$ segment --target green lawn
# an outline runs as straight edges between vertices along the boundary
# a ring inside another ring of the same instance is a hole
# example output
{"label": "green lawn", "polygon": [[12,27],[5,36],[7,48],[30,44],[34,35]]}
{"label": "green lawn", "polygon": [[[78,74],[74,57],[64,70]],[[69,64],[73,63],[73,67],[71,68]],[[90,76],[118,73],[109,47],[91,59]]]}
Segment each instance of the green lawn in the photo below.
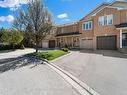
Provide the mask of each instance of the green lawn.
{"label": "green lawn", "polygon": [[64,55],[69,53],[70,52],[65,52],[61,50],[52,50],[50,51],[44,51],[46,52],[42,51],[44,52],[33,53],[32,55],[42,58],[44,58],[50,61]]}

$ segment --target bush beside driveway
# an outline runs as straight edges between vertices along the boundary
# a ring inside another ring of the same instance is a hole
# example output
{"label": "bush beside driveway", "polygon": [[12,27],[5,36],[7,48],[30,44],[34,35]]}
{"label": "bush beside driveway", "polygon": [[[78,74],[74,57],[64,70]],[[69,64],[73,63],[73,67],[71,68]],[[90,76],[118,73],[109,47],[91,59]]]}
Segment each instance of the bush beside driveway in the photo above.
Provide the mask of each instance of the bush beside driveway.
{"label": "bush beside driveway", "polygon": [[116,51],[93,51],[86,50],[82,51],[71,51],[73,52],[69,55],[55,61],[53,63],[67,71],[71,73],[71,74],[75,76],[84,82],[96,91],[102,95],[127,95],[127,77],[124,75],[127,75],[127,68],[126,70],[127,64],[127,55],[120,53]]}

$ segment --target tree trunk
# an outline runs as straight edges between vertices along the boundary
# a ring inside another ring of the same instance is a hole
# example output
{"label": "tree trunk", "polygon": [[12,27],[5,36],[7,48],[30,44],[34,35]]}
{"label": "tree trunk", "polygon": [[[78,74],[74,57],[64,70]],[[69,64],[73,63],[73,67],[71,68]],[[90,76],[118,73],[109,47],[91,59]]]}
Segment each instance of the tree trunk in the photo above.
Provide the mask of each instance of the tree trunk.
{"label": "tree trunk", "polygon": [[38,40],[38,36],[36,34],[36,54],[38,51],[38,44],[39,44]]}

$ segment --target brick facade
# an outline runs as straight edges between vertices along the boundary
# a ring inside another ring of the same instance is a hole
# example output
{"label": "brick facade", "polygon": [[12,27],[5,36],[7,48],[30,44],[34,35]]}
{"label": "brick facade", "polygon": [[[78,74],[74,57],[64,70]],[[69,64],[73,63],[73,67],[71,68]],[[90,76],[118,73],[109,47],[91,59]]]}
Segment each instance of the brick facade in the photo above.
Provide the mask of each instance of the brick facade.
{"label": "brick facade", "polygon": [[[59,26],[58,26],[56,34],[54,38],[56,42],[56,47],[62,47],[77,48],[81,48],[92,49],[96,50],[97,48],[97,38],[99,37],[110,38],[110,36],[112,36],[116,37],[116,48],[119,49],[122,47],[122,33],[127,33],[127,2],[121,1],[116,1],[111,4],[103,4],[98,7],[90,13],[84,17],[79,21],[75,23],[70,24],[66,24]],[[111,25],[102,25],[104,26],[99,25],[99,17],[103,16],[107,16],[105,15],[111,15],[113,16],[112,23]],[[92,21],[92,28],[88,30],[83,29],[83,24],[88,21]],[[126,27],[122,28],[120,27],[119,29],[115,27],[117,26],[115,25],[123,24],[121,23],[126,23]]]}
{"label": "brick facade", "polygon": [[56,47],[62,47],[75,48],[79,48],[79,33],[80,35],[79,30],[79,23],[74,23],[72,24],[59,26],[57,30],[56,39]]}
{"label": "brick facade", "polygon": [[[121,48],[120,47],[120,30],[116,29],[115,25],[122,23],[127,23],[127,9],[121,10],[119,10],[116,6],[115,8],[113,4],[112,6],[110,5],[106,6],[108,5],[104,6],[103,5],[102,9],[101,9],[97,12],[96,13],[94,12],[93,11],[94,15],[92,13],[89,15],[80,20],[79,24],[80,30],[79,28],[80,33],[82,33],[80,37],[82,40],[82,38],[86,39],[86,38],[88,39],[89,38],[93,39],[93,49],[96,49],[97,47],[97,37],[100,36],[109,36],[116,35],[117,37],[117,49]],[[98,20],[100,16],[110,15],[112,14],[113,16],[113,23],[112,25],[100,26],[99,25]],[[86,31],[81,28],[83,23],[88,21],[92,21],[93,22],[92,25],[92,30],[86,30]],[[119,5],[120,6],[122,6],[123,3]],[[126,31],[125,29],[124,31]],[[124,4],[125,6],[125,3]],[[126,4],[127,6],[127,3]]]}

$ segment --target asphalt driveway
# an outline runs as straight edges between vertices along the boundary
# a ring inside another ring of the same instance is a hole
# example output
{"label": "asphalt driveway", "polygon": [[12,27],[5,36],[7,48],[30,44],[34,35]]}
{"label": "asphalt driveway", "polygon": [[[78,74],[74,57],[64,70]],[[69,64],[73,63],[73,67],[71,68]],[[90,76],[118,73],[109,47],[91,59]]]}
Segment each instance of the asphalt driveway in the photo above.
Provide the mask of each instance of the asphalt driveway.
{"label": "asphalt driveway", "polygon": [[81,51],[72,51],[72,53],[67,56],[66,56],[55,61],[53,63],[59,66],[65,70],[69,72],[73,75],[75,76],[84,82],[96,91],[102,95],[127,95],[127,59],[127,55],[120,53],[116,51],[95,51],[83,50]]}
{"label": "asphalt driveway", "polygon": [[24,57],[20,59],[20,61],[6,62],[2,64],[0,64],[0,95],[79,95],[71,85],[67,82],[58,74],[48,66],[44,64],[40,64],[40,61],[42,60],[33,60],[33,58],[28,57]]}

